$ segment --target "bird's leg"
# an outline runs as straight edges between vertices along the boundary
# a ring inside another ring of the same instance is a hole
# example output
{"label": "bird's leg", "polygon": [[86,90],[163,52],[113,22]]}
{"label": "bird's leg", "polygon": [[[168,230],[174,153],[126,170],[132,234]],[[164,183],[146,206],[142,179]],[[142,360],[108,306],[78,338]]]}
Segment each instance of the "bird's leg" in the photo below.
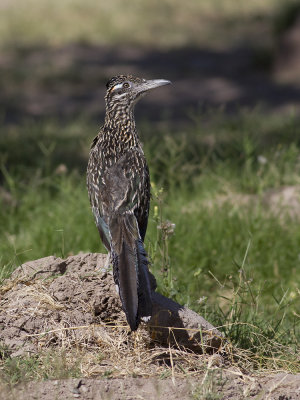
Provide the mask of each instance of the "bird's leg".
{"label": "bird's leg", "polygon": [[111,258],[110,253],[108,253],[106,259],[104,266],[99,265],[99,266],[96,267],[96,271],[98,271],[102,273],[111,273],[112,271],[111,262]]}
{"label": "bird's leg", "polygon": [[107,255],[107,256],[105,264],[103,270],[104,268],[105,272],[109,272],[107,271],[111,269],[111,265],[110,260],[111,262],[111,256],[109,252]]}

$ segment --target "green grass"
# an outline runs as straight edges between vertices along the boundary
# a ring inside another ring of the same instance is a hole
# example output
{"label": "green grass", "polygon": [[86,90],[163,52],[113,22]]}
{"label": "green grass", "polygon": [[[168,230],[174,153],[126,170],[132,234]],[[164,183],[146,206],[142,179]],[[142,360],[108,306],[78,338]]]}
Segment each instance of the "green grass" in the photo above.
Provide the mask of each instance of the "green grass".
{"label": "green grass", "polygon": [[[241,112],[237,117],[229,117],[221,114],[197,116],[195,126],[185,133],[152,132],[146,125],[143,129],[146,155],[149,161],[153,185],[153,198],[146,244],[152,263],[151,267],[157,278],[160,291],[189,306],[222,329],[227,337],[237,346],[250,352],[253,365],[257,368],[277,368],[300,371],[296,355],[299,350],[299,309],[300,301],[299,245],[300,241],[299,220],[281,212],[273,213],[261,201],[267,190],[299,185],[300,168],[299,153],[300,137],[299,124],[296,118],[275,116],[266,119],[261,111]],[[89,144],[98,128],[79,120],[66,127],[54,122],[10,127],[3,126],[0,139],[2,178],[0,226],[1,279],[6,278],[14,268],[26,261],[54,254],[63,257],[83,251],[99,252],[103,250],[92,217],[85,186],[85,169]],[[167,220],[176,225],[174,232]]]}
{"label": "green grass", "polygon": [[188,0],[184,2],[177,0],[154,0],[150,2],[143,0],[133,0],[129,3],[119,0],[113,0],[109,2],[88,0],[83,3],[78,0],[55,1],[50,3],[45,0],[30,0],[25,3],[20,0],[16,0],[12,2],[6,2],[1,6],[0,21],[0,46],[25,45],[36,43],[55,45],[79,41],[92,43],[113,44],[133,43],[140,45],[153,45],[163,47],[170,46],[201,45],[207,47],[213,47],[237,43],[246,40],[254,43],[269,40],[272,33],[272,18],[278,9],[286,5],[286,0],[254,0],[247,2],[240,0]]}
{"label": "green grass", "polygon": [[2,365],[0,376],[5,383],[12,386],[20,382],[27,382],[33,379],[63,379],[80,377],[79,361],[81,354],[75,351],[70,354],[66,354],[61,348],[59,352],[52,351],[42,352],[38,354],[23,357],[5,358],[5,359]]}

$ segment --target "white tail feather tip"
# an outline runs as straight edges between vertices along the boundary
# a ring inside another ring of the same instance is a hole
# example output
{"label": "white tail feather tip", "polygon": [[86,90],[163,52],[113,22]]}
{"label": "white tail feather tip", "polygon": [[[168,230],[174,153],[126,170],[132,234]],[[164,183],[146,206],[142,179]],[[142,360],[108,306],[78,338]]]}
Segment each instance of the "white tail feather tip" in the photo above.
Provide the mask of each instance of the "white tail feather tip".
{"label": "white tail feather tip", "polygon": [[118,295],[119,295],[119,286],[117,285],[115,285],[115,288]]}
{"label": "white tail feather tip", "polygon": [[143,316],[145,317],[141,317],[141,320],[144,322],[149,322],[149,321],[151,318],[151,316]]}

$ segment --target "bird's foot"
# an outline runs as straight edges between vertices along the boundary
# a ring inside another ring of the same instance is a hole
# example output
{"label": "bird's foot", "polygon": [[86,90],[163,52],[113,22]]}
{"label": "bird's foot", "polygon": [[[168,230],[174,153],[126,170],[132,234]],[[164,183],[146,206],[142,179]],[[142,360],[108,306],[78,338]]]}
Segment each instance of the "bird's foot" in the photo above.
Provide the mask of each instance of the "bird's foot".
{"label": "bird's foot", "polygon": [[110,254],[107,254],[107,257],[104,265],[97,265],[95,271],[98,272],[103,273],[101,274],[108,273],[112,273],[112,267]]}

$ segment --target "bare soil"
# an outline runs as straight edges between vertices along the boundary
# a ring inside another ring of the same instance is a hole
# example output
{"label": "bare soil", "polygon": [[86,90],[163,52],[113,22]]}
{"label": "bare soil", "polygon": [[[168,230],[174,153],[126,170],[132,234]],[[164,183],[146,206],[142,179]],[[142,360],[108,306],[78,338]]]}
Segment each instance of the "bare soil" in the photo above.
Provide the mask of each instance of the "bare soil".
{"label": "bare soil", "polygon": [[36,382],[20,385],[12,390],[5,398],[0,395],[1,399],[11,400],[16,399],[21,400],[26,399],[30,400],[39,399],[45,400],[62,399],[107,400],[135,400],[140,399],[153,400],[169,398],[176,400],[200,399],[237,400],[247,399],[292,400],[300,399],[300,375],[295,376],[282,373],[257,379],[239,376],[232,373],[214,369],[203,383],[204,375],[196,378],[173,379],[143,378],[109,379],[73,379],[57,381]]}
{"label": "bare soil", "polygon": [[20,383],[16,385],[6,385],[2,367],[0,386],[0,399],[7,400],[40,399],[44,400],[61,399],[162,399],[167,396],[173,399],[244,399],[294,400],[300,399],[300,374],[294,375],[282,372],[274,375],[255,375],[229,363],[224,354],[197,354],[182,348],[168,348],[156,343],[149,335],[144,324],[135,335],[128,335],[128,329],[110,273],[99,272],[105,261],[105,254],[81,254],[64,260],[52,256],[24,264],[15,271],[10,279],[5,282],[1,289],[0,320],[0,340],[3,358],[18,359],[31,355],[40,355],[44,363],[42,354],[63,351],[69,361],[79,363],[80,378],[43,380],[43,363],[36,373],[35,380]]}

